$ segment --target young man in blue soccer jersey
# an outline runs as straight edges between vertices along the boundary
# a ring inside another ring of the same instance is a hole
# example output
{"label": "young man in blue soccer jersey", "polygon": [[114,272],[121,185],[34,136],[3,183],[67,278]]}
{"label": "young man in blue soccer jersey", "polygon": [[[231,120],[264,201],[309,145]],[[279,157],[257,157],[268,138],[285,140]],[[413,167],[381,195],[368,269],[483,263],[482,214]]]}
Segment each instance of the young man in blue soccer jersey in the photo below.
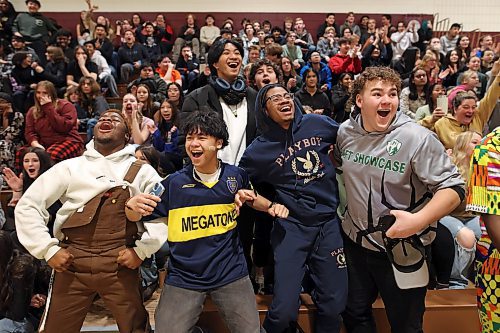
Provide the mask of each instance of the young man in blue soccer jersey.
{"label": "young man in blue soccer jersey", "polygon": [[222,117],[213,111],[195,111],[185,120],[183,131],[186,135],[185,147],[192,164],[168,177],[161,184],[166,188],[152,215],[145,219],[168,224],[168,241],[171,253],[166,282],[156,310],[156,333],[169,332],[184,333],[191,332],[202,311],[205,298],[208,294],[221,311],[222,316],[231,332],[246,333],[256,333],[260,331],[260,326],[253,288],[248,275],[248,270],[236,229],[236,219],[240,206],[246,202],[253,208],[281,218],[288,216],[288,210],[282,205],[273,203],[254,192],[245,171],[237,167],[224,163],[217,159],[217,151],[228,145],[228,131]]}

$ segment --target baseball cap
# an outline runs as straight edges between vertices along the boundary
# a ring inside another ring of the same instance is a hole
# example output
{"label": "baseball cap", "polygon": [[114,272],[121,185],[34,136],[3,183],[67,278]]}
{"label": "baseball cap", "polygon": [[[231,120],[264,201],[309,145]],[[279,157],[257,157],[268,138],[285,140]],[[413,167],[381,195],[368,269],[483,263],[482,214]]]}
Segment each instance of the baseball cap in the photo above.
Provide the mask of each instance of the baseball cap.
{"label": "baseball cap", "polygon": [[426,251],[424,246],[417,234],[407,238],[392,239],[386,236],[386,232],[396,219],[393,215],[388,215],[381,218],[381,222],[384,226],[384,230],[382,236],[388,258],[392,265],[393,270],[396,282],[400,289],[408,289],[428,286],[429,281],[429,271],[426,260]]}

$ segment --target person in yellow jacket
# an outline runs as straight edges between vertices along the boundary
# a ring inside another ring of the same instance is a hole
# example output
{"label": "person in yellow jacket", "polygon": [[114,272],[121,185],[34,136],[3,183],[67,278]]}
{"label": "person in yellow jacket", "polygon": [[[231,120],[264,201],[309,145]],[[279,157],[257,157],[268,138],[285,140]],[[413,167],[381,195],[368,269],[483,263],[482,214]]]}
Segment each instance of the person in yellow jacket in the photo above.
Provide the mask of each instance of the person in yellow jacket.
{"label": "person in yellow jacket", "polygon": [[446,149],[451,149],[455,146],[456,137],[461,133],[468,131],[474,131],[482,133],[484,127],[491,115],[500,96],[500,60],[496,60],[492,72],[493,81],[486,94],[477,106],[477,99],[475,94],[468,92],[458,93],[453,100],[450,110],[451,112],[444,116],[438,119],[432,115],[426,117],[418,123],[435,132]]}

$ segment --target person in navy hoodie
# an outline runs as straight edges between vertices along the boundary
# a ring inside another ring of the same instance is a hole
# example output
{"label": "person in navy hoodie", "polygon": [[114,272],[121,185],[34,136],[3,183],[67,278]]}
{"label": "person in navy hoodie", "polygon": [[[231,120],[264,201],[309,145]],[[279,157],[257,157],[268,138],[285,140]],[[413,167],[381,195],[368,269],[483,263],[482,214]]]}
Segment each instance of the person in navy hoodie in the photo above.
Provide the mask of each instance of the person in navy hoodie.
{"label": "person in navy hoodie", "polygon": [[281,203],[290,209],[288,219],[276,219],[271,237],[271,244],[274,252],[275,266],[275,276],[274,297],[263,326],[268,333],[281,333],[297,318],[302,280],[307,269],[316,288],[311,294],[318,309],[315,324],[315,333],[339,332],[340,326],[339,315],[344,309],[347,297],[347,273],[338,217],[336,211],[339,200],[334,166],[330,158],[331,149],[336,140],[338,124],[330,118],[312,114],[302,115],[300,103],[294,101],[294,95],[280,84],[270,84],[260,89],[256,103],[256,118],[260,134],[246,150],[238,165],[247,171],[253,184],[268,184],[274,187],[276,194],[274,202]]}

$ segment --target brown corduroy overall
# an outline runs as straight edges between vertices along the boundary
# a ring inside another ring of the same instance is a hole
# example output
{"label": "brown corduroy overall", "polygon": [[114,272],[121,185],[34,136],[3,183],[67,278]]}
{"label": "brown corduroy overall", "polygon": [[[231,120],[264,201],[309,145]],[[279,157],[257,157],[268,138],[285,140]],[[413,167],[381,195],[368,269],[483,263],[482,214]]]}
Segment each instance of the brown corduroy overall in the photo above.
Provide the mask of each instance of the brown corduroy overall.
{"label": "brown corduroy overall", "polygon": [[[143,304],[139,272],[117,264],[118,253],[127,247],[133,247],[138,235],[137,223],[127,220],[125,213],[125,202],[130,197],[128,186],[116,186],[96,196],[85,205],[83,211],[76,211],[64,224],[62,230],[66,238],[59,245],[74,255],[74,261],[67,271],[55,274],[45,313],[40,326],[40,332],[53,333],[78,333],[96,294],[100,296],[115,318],[120,332],[149,332],[148,314]],[[132,183],[142,164],[134,161],[124,178],[128,183]]]}

